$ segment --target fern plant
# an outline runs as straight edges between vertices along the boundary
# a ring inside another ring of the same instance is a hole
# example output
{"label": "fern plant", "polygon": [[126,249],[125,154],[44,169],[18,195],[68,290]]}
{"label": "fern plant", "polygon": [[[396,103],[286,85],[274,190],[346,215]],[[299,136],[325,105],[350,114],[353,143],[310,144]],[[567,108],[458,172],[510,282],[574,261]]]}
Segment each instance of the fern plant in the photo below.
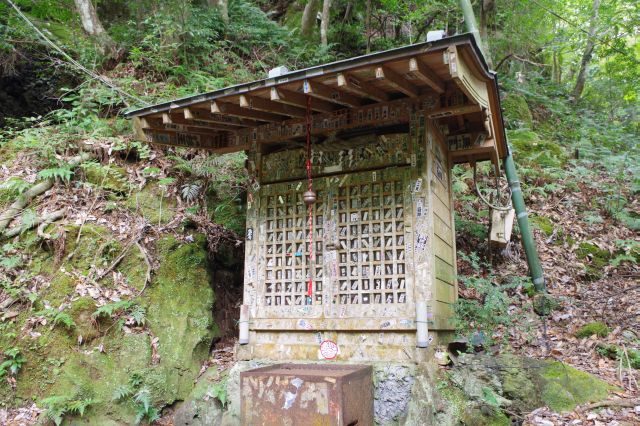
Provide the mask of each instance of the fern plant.
{"label": "fern plant", "polygon": [[110,318],[114,320],[119,321],[121,325],[127,324],[141,326],[145,325],[146,321],[146,311],[144,307],[132,301],[129,300],[125,301],[120,301],[107,304],[100,307],[92,314],[93,318],[98,319],[102,317],[106,318]]}
{"label": "fern plant", "polygon": [[18,255],[13,255],[15,256],[9,256],[3,257],[0,261],[0,267],[1,267],[8,270],[16,269],[18,267],[22,264],[22,257]]}
{"label": "fern plant", "polygon": [[59,326],[63,326],[68,329],[73,329],[76,325],[71,316],[64,311],[52,308],[45,308],[45,309],[36,313],[36,315],[46,317],[52,323],[51,327]]}
{"label": "fern plant", "polygon": [[224,408],[228,402],[227,393],[227,382],[228,381],[224,380],[213,384],[210,388],[208,392],[209,396],[217,399],[221,403]]}
{"label": "fern plant", "polygon": [[113,400],[120,402],[128,401],[134,406],[136,413],[135,424],[138,424],[145,420],[149,423],[152,423],[160,418],[159,414],[152,402],[153,398],[150,389],[143,386],[143,381],[141,376],[137,374],[133,374],[126,385],[117,386],[113,394]]}
{"label": "fern plant", "polygon": [[12,347],[4,352],[5,359],[0,365],[0,378],[4,377],[8,371],[11,376],[16,376],[22,367],[26,360],[17,347]]}
{"label": "fern plant", "polygon": [[143,387],[136,393],[133,399],[136,405],[136,416],[135,423],[138,424],[145,420],[149,423],[159,420],[160,416],[156,408],[152,404],[152,398],[151,393],[147,387]]}
{"label": "fern plant", "polygon": [[44,180],[51,179],[55,180],[58,179],[62,181],[69,182],[74,173],[68,166],[66,167],[59,167],[44,169],[38,172],[38,177]]}
{"label": "fern plant", "polygon": [[63,422],[64,417],[67,413],[84,416],[86,410],[90,405],[94,405],[97,401],[90,398],[70,398],[67,396],[56,396],[58,395],[46,398],[41,401],[41,405],[45,407],[44,416],[54,422],[58,426]]}
{"label": "fern plant", "polygon": [[31,187],[32,184],[20,178],[16,177],[11,177],[0,185],[0,191],[4,192],[7,196],[15,196],[21,194]]}
{"label": "fern plant", "polygon": [[192,202],[196,200],[203,186],[201,181],[197,180],[197,181],[190,182],[182,185],[181,190],[181,194],[184,199],[188,202]]}

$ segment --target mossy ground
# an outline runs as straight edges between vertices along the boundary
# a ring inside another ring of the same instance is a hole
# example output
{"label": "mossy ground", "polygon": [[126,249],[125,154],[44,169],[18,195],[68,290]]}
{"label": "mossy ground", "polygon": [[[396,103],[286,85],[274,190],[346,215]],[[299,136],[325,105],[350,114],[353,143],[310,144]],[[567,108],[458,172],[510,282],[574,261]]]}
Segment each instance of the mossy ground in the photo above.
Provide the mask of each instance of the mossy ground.
{"label": "mossy ground", "polygon": [[588,280],[595,281],[603,277],[603,268],[608,265],[612,255],[607,251],[600,248],[594,244],[586,242],[582,242],[578,246],[576,253],[578,257],[588,262],[585,266],[585,276]]}
{"label": "mossy ground", "polygon": [[551,236],[555,228],[555,226],[552,221],[548,218],[543,216],[532,215],[529,219],[532,225],[536,228],[542,231],[547,237]]}
{"label": "mossy ground", "polygon": [[580,328],[576,333],[576,337],[581,338],[586,338],[595,335],[602,338],[606,337],[611,331],[607,325],[601,322],[593,322],[585,325]]}

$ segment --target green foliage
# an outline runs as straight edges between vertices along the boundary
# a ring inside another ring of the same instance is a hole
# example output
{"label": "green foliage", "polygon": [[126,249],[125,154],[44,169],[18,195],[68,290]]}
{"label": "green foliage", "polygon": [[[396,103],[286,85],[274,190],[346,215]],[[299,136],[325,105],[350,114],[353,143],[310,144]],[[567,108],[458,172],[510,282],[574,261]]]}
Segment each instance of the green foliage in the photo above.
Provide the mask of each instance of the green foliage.
{"label": "green foliage", "polygon": [[466,220],[461,218],[457,212],[455,215],[455,224],[456,232],[461,235],[465,235],[470,236],[474,238],[482,240],[486,240],[488,231],[487,226],[474,220]]}
{"label": "green foliage", "polygon": [[22,263],[22,257],[18,255],[13,255],[15,256],[3,256],[0,260],[0,267],[9,270],[18,268]]}
{"label": "green foliage", "polygon": [[458,258],[469,264],[475,274],[468,276],[462,275],[457,278],[466,289],[473,289],[478,295],[478,299],[459,299],[454,305],[455,316],[453,322],[459,335],[463,336],[472,342],[477,340],[477,336],[481,335],[487,338],[476,343],[487,346],[494,343],[494,333],[500,329],[512,327],[517,323],[519,316],[509,312],[509,307],[514,301],[507,291],[523,284],[518,280],[500,285],[495,283],[496,277],[487,265],[482,264],[477,254],[473,251],[469,256],[462,252],[458,252]]}
{"label": "green foliage", "polygon": [[614,257],[610,260],[610,264],[614,267],[618,267],[622,263],[627,261],[633,264],[637,264],[640,260],[640,242],[635,240],[621,240],[617,239],[615,243],[617,250]]}
{"label": "green foliage", "polygon": [[212,397],[218,399],[224,408],[228,402],[227,391],[227,379],[217,382],[211,385],[207,394]]}
{"label": "green foliage", "polygon": [[533,118],[525,97],[516,93],[509,93],[502,102],[502,106],[504,111],[505,123],[507,127],[511,129],[524,128],[533,129]]}
{"label": "green foliage", "polygon": [[202,182],[198,180],[191,182],[182,185],[181,189],[181,193],[182,197],[188,202],[192,202],[196,200],[199,195],[202,188]]}
{"label": "green foliage", "polygon": [[1,184],[0,185],[0,202],[4,199],[9,199],[21,194],[33,185],[18,177],[11,177]]}
{"label": "green foliage", "polygon": [[8,349],[3,353],[4,357],[3,363],[0,363],[0,379],[4,378],[4,377],[8,371],[11,376],[16,376],[19,372],[26,360],[22,354],[19,348],[13,347]]}
{"label": "green foliage", "polygon": [[130,378],[128,384],[119,386],[115,389],[113,396],[113,400],[120,402],[128,402],[133,405],[136,413],[135,422],[137,425],[143,421],[152,423],[160,418],[158,410],[153,405],[153,398],[150,389],[144,386],[142,377],[138,374],[133,374]]}
{"label": "green foliage", "polygon": [[146,321],[146,311],[144,307],[130,300],[123,300],[106,304],[100,307],[92,314],[93,318],[108,318],[114,320],[119,321],[121,325],[127,324],[141,326],[145,325]]}
{"label": "green foliage", "polygon": [[38,172],[38,177],[43,180],[52,179],[57,179],[68,182],[70,180],[74,173],[69,167],[56,167],[52,168],[44,169]]}
{"label": "green foliage", "polygon": [[88,407],[97,403],[97,402],[90,398],[81,398],[55,395],[44,399],[41,401],[41,405],[45,408],[44,416],[54,422],[58,426],[63,423],[64,416],[68,413],[84,416],[85,412]]}
{"label": "green foliage", "polygon": [[145,420],[150,423],[152,423],[160,419],[159,411],[153,406],[151,393],[149,389],[143,387],[136,393],[133,399],[136,405],[136,416],[135,423],[138,424]]}
{"label": "green foliage", "polygon": [[581,242],[576,250],[576,253],[579,258],[587,260],[589,262],[586,266],[585,272],[588,279],[592,280],[596,280],[601,278],[603,274],[603,269],[609,262],[611,258],[611,254],[607,250],[603,250],[595,244],[587,242]]}
{"label": "green foliage", "polygon": [[[151,156],[151,148],[148,144],[138,141],[134,141],[120,138],[116,138],[111,148],[111,152],[122,152],[126,154],[125,157],[129,158],[129,154],[136,152],[135,153],[138,159],[149,159]],[[147,169],[155,169],[150,167]]]}
{"label": "green foliage", "polygon": [[64,311],[52,308],[46,308],[36,313],[37,316],[44,316],[51,322],[52,328],[56,326],[62,326],[68,329],[73,329],[76,325],[71,316]]}
{"label": "green foliage", "polygon": [[600,343],[596,346],[596,350],[600,355],[611,359],[620,361],[623,368],[629,367],[636,369],[640,369],[640,351],[632,348],[626,348],[626,353],[624,348],[611,344]]}
{"label": "green foliage", "polygon": [[603,338],[607,336],[610,332],[609,327],[605,324],[601,322],[594,322],[585,325],[580,328],[576,333],[576,337],[581,338],[586,338],[595,335]]}

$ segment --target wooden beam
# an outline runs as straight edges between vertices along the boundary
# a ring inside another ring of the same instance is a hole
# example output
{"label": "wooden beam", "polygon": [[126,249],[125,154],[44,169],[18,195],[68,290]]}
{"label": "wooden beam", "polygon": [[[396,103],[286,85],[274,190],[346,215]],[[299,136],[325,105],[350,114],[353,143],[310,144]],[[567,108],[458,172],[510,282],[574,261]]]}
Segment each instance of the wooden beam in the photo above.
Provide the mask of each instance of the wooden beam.
{"label": "wooden beam", "polygon": [[465,114],[474,113],[482,111],[482,107],[479,105],[460,105],[456,106],[436,109],[426,112],[427,117],[431,119],[436,119],[446,117],[452,117]]}
{"label": "wooden beam", "polygon": [[157,144],[209,150],[220,153],[234,152],[247,149],[248,145],[238,144],[233,137],[226,132],[213,133],[187,133],[177,130],[147,128],[142,130],[143,134],[141,136],[144,141]]}
{"label": "wooden beam", "polygon": [[303,92],[314,97],[351,107],[361,106],[363,102],[362,98],[346,93],[342,91],[320,83],[309,80],[304,80],[303,85]]}
{"label": "wooden beam", "polygon": [[342,89],[379,102],[385,102],[389,100],[389,96],[387,92],[368,83],[363,81],[352,75],[345,73],[339,73],[337,76],[338,87]]}
{"label": "wooden beam", "polygon": [[[221,114],[215,114],[206,110],[185,108],[183,111],[183,115],[186,120],[197,120],[210,123],[221,124],[230,126],[245,127],[255,126],[259,124],[257,120],[243,119]],[[173,120],[175,116],[172,112],[171,116]]]}
{"label": "wooden beam", "polygon": [[[284,89],[272,87],[270,95],[271,101],[278,102],[284,104],[300,107],[306,109],[307,100],[306,95],[301,93]],[[315,98],[311,101],[311,110],[322,113],[331,112],[339,108],[336,104]]]}
{"label": "wooden beam", "polygon": [[195,132],[202,131],[197,129],[206,129],[214,131],[234,131],[238,129],[237,126],[215,123],[208,121],[196,119],[186,119],[182,113],[163,113],[161,118],[156,116],[145,117],[153,123],[153,127],[158,127],[168,129],[181,126],[188,126],[189,129],[193,128]]}
{"label": "wooden beam", "polygon": [[428,85],[435,91],[439,94],[445,93],[445,86],[442,80],[432,71],[418,58],[413,57],[409,61],[409,73],[413,75],[424,82]]}
{"label": "wooden beam", "polygon": [[211,112],[217,114],[222,114],[235,117],[243,118],[247,118],[260,121],[271,122],[282,122],[285,118],[280,115],[261,111],[249,110],[234,104],[214,101],[211,104]]}
{"label": "wooden beam", "polygon": [[384,66],[376,67],[376,78],[379,80],[384,80],[386,81],[397,89],[405,94],[410,97],[418,97],[420,93],[419,89],[408,81],[405,78],[389,68]]}
{"label": "wooden beam", "polygon": [[304,117],[306,114],[306,110],[298,107],[282,103],[275,102],[256,96],[240,95],[239,100],[240,107],[255,110],[286,115],[290,117]]}

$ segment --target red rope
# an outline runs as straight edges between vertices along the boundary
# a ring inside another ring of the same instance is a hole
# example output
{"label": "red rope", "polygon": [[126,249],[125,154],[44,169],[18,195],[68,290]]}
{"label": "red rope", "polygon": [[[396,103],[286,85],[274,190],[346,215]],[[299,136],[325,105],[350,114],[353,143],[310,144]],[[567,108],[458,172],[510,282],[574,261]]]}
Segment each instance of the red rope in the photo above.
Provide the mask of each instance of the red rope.
{"label": "red rope", "polygon": [[[309,275],[307,286],[307,296],[309,299],[308,304],[312,304],[313,284],[313,222],[313,204],[307,204],[308,211],[309,245],[308,255]],[[306,166],[308,182],[308,192],[313,190],[311,155],[311,96],[307,94],[306,117],[306,143],[307,153]]]}

